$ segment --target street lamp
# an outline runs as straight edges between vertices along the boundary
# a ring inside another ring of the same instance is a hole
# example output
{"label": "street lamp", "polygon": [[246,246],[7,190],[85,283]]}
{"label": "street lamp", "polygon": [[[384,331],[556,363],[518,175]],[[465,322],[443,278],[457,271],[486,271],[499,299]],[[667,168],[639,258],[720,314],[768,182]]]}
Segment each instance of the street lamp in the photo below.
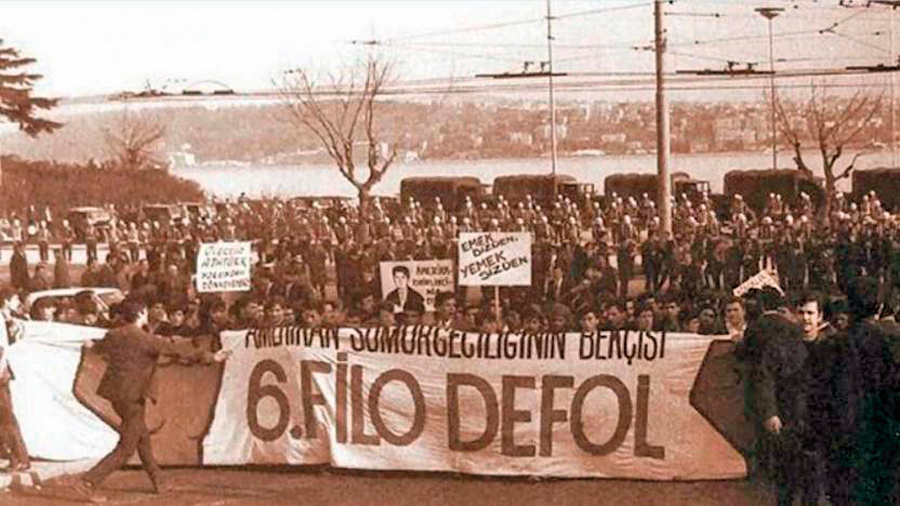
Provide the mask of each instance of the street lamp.
{"label": "street lamp", "polygon": [[779,7],[760,7],[753,10],[768,20],[769,49],[770,71],[770,77],[771,125],[772,159],[772,168],[777,170],[777,151],[776,128],[775,90],[774,75],[774,58],[772,20],[785,10]]}

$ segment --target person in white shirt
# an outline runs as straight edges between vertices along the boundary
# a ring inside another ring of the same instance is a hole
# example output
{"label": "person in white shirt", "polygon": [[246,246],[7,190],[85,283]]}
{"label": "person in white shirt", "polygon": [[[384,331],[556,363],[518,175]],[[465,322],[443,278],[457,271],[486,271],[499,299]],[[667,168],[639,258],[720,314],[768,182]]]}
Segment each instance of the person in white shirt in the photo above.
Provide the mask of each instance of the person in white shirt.
{"label": "person in white shirt", "polygon": [[733,342],[739,342],[743,340],[745,330],[747,326],[746,321],[746,313],[743,299],[736,297],[732,297],[725,302],[725,329]]}

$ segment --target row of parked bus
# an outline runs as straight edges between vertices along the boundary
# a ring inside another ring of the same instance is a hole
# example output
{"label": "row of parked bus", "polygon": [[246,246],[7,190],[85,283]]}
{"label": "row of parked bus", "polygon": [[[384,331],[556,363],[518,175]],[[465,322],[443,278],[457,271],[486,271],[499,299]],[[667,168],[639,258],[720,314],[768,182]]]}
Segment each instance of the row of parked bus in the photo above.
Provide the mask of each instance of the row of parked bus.
{"label": "row of parked bus", "polygon": [[[483,202],[493,204],[502,196],[506,201],[514,203],[525,201],[529,197],[537,204],[547,207],[552,205],[556,194],[582,206],[590,205],[594,202],[607,202],[616,197],[641,199],[645,193],[656,201],[658,177],[654,174],[613,174],[604,179],[604,193],[597,192],[593,184],[583,183],[568,175],[516,175],[496,177],[490,186],[475,177],[463,176],[408,177],[401,181],[399,198],[383,200],[398,205],[413,198],[425,207],[433,207],[439,200],[449,212],[457,212],[468,200],[479,206]],[[769,194],[779,194],[787,204],[793,205],[805,192],[817,207],[824,201],[824,188],[820,178],[811,178],[796,169],[776,170],[732,170],[725,174],[722,194],[712,193],[709,181],[694,179],[682,171],[672,174],[672,195],[698,202],[705,193],[721,218],[728,217],[730,201],[738,193],[757,214],[765,208]],[[218,214],[227,213],[229,204],[224,202],[210,203],[197,202],[193,203],[144,205],[116,217],[121,221],[147,220],[168,223],[214,217]],[[856,200],[873,190],[878,196],[886,210],[900,210],[900,167],[853,171],[851,199]],[[77,207],[69,210],[65,217],[80,239],[89,225],[102,230],[113,220],[113,213],[104,207]],[[323,197],[310,198],[296,197],[309,206],[313,201],[333,205],[335,198]],[[0,222],[0,233],[4,227]]]}
{"label": "row of parked bus", "polygon": [[[547,205],[553,202],[554,187],[557,194],[583,205],[596,201],[609,201],[616,197],[641,199],[645,193],[656,201],[658,176],[654,174],[613,174],[604,179],[604,193],[597,192],[592,184],[580,183],[574,177],[566,175],[522,175],[497,177],[491,185],[485,185],[476,177],[412,177],[401,180],[400,199],[405,202],[412,198],[427,206],[433,205],[438,196],[444,207],[455,212],[468,199],[476,203],[493,201],[501,197],[510,202],[524,201],[528,195],[538,204]],[[674,196],[698,202],[705,193],[721,217],[728,215],[730,202],[734,196],[740,194],[748,205],[757,213],[764,209],[770,194],[780,195],[787,204],[792,205],[805,193],[818,208],[824,201],[825,193],[822,179],[810,177],[800,171],[792,169],[775,170],[732,170],[725,174],[722,194],[712,193],[709,181],[694,179],[682,171],[672,174],[671,189]],[[851,199],[857,200],[872,190],[878,195],[886,209],[900,209],[900,167],[853,171]]]}

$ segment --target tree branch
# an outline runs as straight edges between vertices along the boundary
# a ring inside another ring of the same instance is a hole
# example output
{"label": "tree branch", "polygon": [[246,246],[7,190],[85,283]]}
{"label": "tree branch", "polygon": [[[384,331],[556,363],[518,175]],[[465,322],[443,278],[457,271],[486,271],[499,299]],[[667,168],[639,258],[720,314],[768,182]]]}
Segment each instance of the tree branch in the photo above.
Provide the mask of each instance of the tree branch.
{"label": "tree branch", "polygon": [[859,153],[855,154],[849,165],[835,178],[835,182],[836,181],[849,177],[853,169],[858,158],[866,154],[868,154],[864,152]]}

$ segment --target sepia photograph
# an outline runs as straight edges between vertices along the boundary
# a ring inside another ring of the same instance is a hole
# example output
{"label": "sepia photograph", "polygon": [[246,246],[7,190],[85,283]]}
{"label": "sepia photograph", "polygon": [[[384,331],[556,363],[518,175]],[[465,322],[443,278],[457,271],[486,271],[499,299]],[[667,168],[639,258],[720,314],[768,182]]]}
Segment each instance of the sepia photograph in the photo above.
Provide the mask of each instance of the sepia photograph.
{"label": "sepia photograph", "polygon": [[452,506],[463,505],[843,506],[900,504],[900,136],[897,132],[900,0],[11,0],[0,3],[0,505],[33,506],[80,504],[209,506],[242,505]]}

